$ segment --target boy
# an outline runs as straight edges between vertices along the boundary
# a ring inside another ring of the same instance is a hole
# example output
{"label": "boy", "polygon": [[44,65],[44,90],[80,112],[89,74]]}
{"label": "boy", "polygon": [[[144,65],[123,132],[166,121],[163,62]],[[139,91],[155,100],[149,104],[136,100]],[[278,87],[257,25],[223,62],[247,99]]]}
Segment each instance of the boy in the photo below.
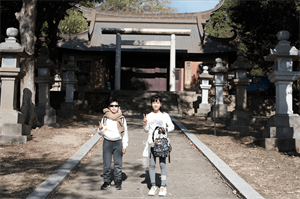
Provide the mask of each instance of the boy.
{"label": "boy", "polygon": [[115,186],[117,190],[121,190],[122,178],[122,157],[126,152],[126,148],[128,145],[128,137],[127,124],[125,118],[122,114],[119,103],[116,99],[111,99],[109,102],[109,108],[106,108],[102,111],[104,112],[104,116],[102,120],[99,124],[98,133],[104,136],[103,147],[103,173],[104,183],[101,187],[102,190],[105,190],[110,187],[111,181],[111,168],[112,156],[114,160],[114,178]]}

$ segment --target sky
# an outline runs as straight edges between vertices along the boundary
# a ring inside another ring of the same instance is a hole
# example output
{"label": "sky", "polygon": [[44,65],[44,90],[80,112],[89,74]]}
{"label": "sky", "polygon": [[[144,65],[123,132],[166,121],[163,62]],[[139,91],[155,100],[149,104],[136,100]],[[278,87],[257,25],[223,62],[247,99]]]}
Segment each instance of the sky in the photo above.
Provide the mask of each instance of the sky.
{"label": "sky", "polygon": [[178,13],[181,13],[200,12],[212,9],[213,8],[219,3],[219,0],[170,0],[172,1],[171,6],[176,8],[178,9]]}

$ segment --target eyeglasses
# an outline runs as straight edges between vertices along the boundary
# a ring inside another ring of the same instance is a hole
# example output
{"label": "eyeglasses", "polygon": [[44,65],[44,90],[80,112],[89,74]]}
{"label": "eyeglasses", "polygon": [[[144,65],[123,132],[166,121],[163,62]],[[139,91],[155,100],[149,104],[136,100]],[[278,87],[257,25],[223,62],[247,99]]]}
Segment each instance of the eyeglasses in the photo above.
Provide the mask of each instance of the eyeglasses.
{"label": "eyeglasses", "polygon": [[118,105],[109,105],[109,107],[113,107],[118,108],[120,106]]}

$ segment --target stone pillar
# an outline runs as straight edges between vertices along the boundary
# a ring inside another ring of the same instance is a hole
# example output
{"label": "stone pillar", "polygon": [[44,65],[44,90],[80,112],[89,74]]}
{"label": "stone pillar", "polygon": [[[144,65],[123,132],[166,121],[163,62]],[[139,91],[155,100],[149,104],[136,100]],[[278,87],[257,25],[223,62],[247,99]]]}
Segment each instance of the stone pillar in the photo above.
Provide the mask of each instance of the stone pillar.
{"label": "stone pillar", "polygon": [[290,35],[288,31],[281,31],[277,33],[277,37],[279,41],[274,49],[270,49],[270,54],[264,57],[266,61],[271,61],[275,63],[274,70],[268,77],[271,82],[275,84],[276,88],[276,110],[275,114],[268,119],[267,126],[263,134],[264,138],[266,138],[264,144],[267,149],[278,148],[281,150],[295,150],[295,147],[300,153],[300,146],[295,143],[300,144],[300,117],[298,114],[294,114],[292,108],[292,83],[300,76],[300,72],[293,71],[293,62],[297,60],[300,56],[299,50],[298,50],[293,46],[291,46],[288,40]]}
{"label": "stone pillar", "polygon": [[116,49],[115,66],[115,90],[120,90],[121,76],[121,37],[120,33],[117,33],[116,36]]}
{"label": "stone pillar", "polygon": [[1,66],[0,70],[0,74],[2,82],[1,91],[0,121],[0,142],[3,143],[7,142],[16,143],[25,143],[31,139],[31,127],[24,124],[25,116],[20,112],[16,110],[17,85],[19,79],[21,79],[25,76],[25,72],[22,71],[20,67],[20,58],[26,58],[31,57],[25,52],[25,48],[20,45],[15,38],[18,34],[18,30],[15,28],[8,28],[6,32],[8,38],[6,38],[4,42],[0,44],[0,51],[2,58]]}
{"label": "stone pillar", "polygon": [[228,82],[224,81],[224,74],[228,73],[227,72],[227,68],[222,66],[222,60],[221,58],[217,58],[215,59],[216,63],[216,68],[215,66],[212,70],[212,74],[216,75],[215,76],[213,83],[215,87],[215,103],[212,107],[210,116],[213,118],[215,118],[224,119],[228,117],[227,108],[227,104],[226,106],[223,102],[223,88],[226,84]]}
{"label": "stone pillar", "polygon": [[48,49],[44,46],[41,50],[41,54],[36,63],[35,62],[35,67],[38,71],[38,77],[35,78],[35,82],[38,84],[39,94],[39,98],[38,105],[36,108],[37,115],[39,122],[40,122],[44,125],[49,125],[58,124],[58,118],[56,115],[56,110],[51,107],[50,104],[50,88],[54,81],[50,74],[52,69],[56,68],[56,65],[54,65],[53,61],[50,60],[48,55],[49,53]]}
{"label": "stone pillar", "polygon": [[244,51],[240,50],[237,53],[238,59],[231,65],[230,69],[231,71],[235,71],[235,79],[232,80],[232,85],[235,86],[235,109],[234,111],[230,113],[230,118],[227,122],[226,125],[226,129],[229,130],[241,130],[248,131],[249,129],[249,124],[251,120],[252,122],[252,113],[247,110],[247,86],[250,84],[251,80],[247,79],[247,71],[250,71],[253,67],[253,65],[247,62],[245,57],[244,56]]}
{"label": "stone pillar", "polygon": [[64,71],[63,77],[63,81],[66,85],[66,93],[65,102],[63,102],[60,106],[60,110],[58,110],[58,115],[61,117],[74,116],[78,116],[79,114],[78,106],[74,104],[74,87],[77,82],[77,81],[75,78],[75,72],[79,71],[79,69],[74,63],[74,57],[72,56],[70,56],[68,64],[63,66],[62,69],[63,73]]}
{"label": "stone pillar", "polygon": [[202,89],[202,93],[201,95],[202,99],[200,105],[199,103],[199,108],[197,109],[197,113],[194,114],[197,116],[201,116],[206,117],[207,115],[207,113],[209,113],[211,109],[211,105],[208,102],[208,92],[211,87],[210,83],[209,85],[209,79],[210,81],[213,77],[211,74],[210,76],[208,72],[208,68],[209,67],[205,66],[203,68],[203,73],[200,75],[199,76],[201,82],[200,87]]}
{"label": "stone pillar", "polygon": [[176,54],[175,39],[175,35],[173,34],[171,35],[170,48],[170,66],[169,83],[169,91],[175,91],[175,76],[176,60]]}
{"label": "stone pillar", "polygon": [[78,84],[77,82],[78,88],[78,100],[76,100],[75,104],[79,106],[79,110],[86,112],[90,111],[91,107],[91,106],[88,105],[88,101],[86,100],[85,99],[85,87],[88,83],[87,78],[89,74],[89,72],[88,72],[83,69],[76,73],[77,74]]}

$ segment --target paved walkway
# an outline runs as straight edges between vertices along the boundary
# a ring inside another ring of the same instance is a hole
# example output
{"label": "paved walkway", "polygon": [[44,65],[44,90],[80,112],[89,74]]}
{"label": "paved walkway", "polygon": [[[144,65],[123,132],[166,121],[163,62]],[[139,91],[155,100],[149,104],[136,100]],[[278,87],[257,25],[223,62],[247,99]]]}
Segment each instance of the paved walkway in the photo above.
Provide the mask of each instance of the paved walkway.
{"label": "paved walkway", "polygon": [[[97,198],[158,198],[158,194],[155,196],[148,196],[149,187],[148,166],[148,160],[142,157],[144,146],[143,141],[147,139],[147,135],[142,128],[142,117],[131,117],[127,116],[129,135],[129,145],[126,153],[123,157],[123,179],[122,190],[116,190],[114,185],[107,190],[100,190],[100,187],[103,183],[103,178],[101,176],[103,171],[102,156],[102,145],[97,149],[89,159],[87,163],[84,163],[81,167],[77,169],[77,173],[76,177],[69,178],[68,182],[63,185],[52,198],[58,199],[63,198],[85,198],[83,199]],[[211,199],[215,198],[222,199],[235,199],[238,197],[233,194],[231,188],[228,187],[217,174],[215,170],[202,154],[196,149],[191,148],[188,139],[184,137],[184,134],[178,130],[169,133],[173,149],[171,156],[171,163],[167,163],[167,198],[196,198]],[[160,169],[157,161],[156,171],[158,184],[160,183]]]}

